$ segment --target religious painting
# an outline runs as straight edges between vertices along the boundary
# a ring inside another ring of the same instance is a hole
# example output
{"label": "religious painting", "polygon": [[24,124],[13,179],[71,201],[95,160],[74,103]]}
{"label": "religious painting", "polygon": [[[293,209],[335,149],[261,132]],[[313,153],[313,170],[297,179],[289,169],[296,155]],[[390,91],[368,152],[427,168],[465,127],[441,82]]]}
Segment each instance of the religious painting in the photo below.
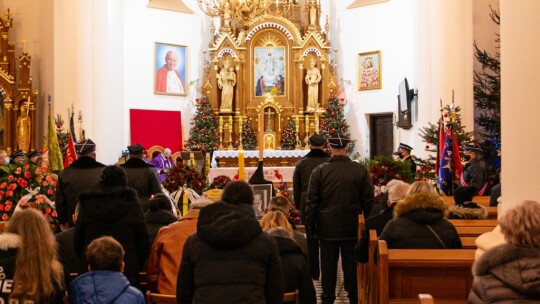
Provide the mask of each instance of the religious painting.
{"label": "religious painting", "polygon": [[258,47],[254,48],[254,78],[255,96],[264,96],[268,93],[272,93],[277,96],[281,96],[285,95],[285,82],[286,70],[285,47],[281,46],[276,47]]}
{"label": "religious painting", "polygon": [[382,86],[381,61],[381,51],[372,51],[374,52],[359,53],[358,58],[358,68],[359,72],[358,79],[359,90],[365,90],[380,89]]}
{"label": "religious painting", "polygon": [[256,216],[260,219],[264,215],[267,208],[272,195],[272,184],[258,184],[256,185],[251,185],[253,191],[254,197],[253,207],[255,211]]}
{"label": "religious painting", "polygon": [[187,96],[187,81],[186,72],[187,68],[186,51],[187,47],[185,46],[162,43],[155,43],[155,54],[154,73],[155,77],[154,90],[154,94],[174,95],[183,96]]}

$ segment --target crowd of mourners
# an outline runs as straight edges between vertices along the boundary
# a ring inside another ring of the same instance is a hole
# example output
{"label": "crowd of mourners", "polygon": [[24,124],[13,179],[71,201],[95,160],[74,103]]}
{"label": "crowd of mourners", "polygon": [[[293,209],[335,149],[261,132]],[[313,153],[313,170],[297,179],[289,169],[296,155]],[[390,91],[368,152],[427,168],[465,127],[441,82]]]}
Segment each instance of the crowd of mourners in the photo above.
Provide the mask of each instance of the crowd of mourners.
{"label": "crowd of mourners", "polygon": [[[331,157],[322,150],[327,144],[322,136],[316,135],[309,138],[311,150],[296,166],[293,178],[294,202],[283,196],[272,197],[262,218],[258,218],[253,206],[254,197],[251,185],[243,181],[232,181],[224,188],[220,201],[213,202],[203,197],[191,202],[187,213],[181,215],[170,197],[162,191],[159,180],[165,169],[145,161],[143,146],[128,146],[130,157],[125,164],[106,166],[96,161],[96,145],[88,139],[75,145],[79,158],[59,175],[55,204],[62,232],[54,235],[41,212],[29,208],[16,211],[8,222],[7,232],[0,234],[0,301],[8,303],[146,303],[141,289],[141,272],[147,273],[144,281],[151,292],[176,296],[177,303],[282,303],[284,293],[298,291],[300,303],[318,303],[313,280],[321,280],[321,303],[334,303],[339,258],[343,269],[344,285],[350,303],[357,303],[356,264],[368,262],[369,230],[376,230],[379,238],[386,241],[389,248],[417,248],[458,249],[462,247],[457,231],[448,219],[482,219],[487,217],[487,208],[472,201],[479,190],[472,186],[457,187],[454,194],[455,206],[447,207],[434,186],[424,180],[410,184],[397,180],[388,182],[382,199],[376,202],[369,172],[363,165],[349,159],[346,149],[350,139],[339,137],[328,139]],[[469,301],[473,303],[493,303],[499,301],[533,302],[540,299],[540,203],[526,200],[507,212],[499,219],[499,228],[505,240],[502,244],[486,251],[476,261],[472,270],[475,277]],[[291,203],[299,209],[306,233],[299,231],[290,218]],[[364,214],[365,222],[358,237],[358,214]]]}

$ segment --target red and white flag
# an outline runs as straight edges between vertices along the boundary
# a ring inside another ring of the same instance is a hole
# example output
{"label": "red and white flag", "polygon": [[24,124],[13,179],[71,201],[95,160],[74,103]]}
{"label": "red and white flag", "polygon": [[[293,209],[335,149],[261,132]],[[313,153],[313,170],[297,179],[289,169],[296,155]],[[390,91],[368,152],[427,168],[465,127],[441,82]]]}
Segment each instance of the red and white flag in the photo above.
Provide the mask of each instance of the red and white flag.
{"label": "red and white flag", "polygon": [[73,162],[77,159],[76,151],[75,150],[73,138],[71,132],[69,132],[68,139],[68,143],[66,153],[64,160],[64,168],[68,168],[71,164]]}

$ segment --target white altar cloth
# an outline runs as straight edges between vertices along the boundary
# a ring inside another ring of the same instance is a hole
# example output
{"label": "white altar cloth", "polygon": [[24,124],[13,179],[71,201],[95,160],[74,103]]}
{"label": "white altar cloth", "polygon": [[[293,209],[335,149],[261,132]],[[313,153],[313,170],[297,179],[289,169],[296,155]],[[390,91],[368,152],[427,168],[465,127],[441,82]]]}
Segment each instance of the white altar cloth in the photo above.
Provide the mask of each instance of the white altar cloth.
{"label": "white altar cloth", "polygon": [[[263,169],[264,179],[277,183],[281,181],[275,177],[275,170],[279,170],[278,171],[283,177],[284,182],[292,183],[293,179],[293,175],[295,167],[264,167]],[[208,175],[208,179],[211,184],[214,178],[220,175],[225,175],[234,180],[234,176],[238,174],[238,168],[234,167],[226,167],[224,168],[210,168]],[[258,167],[245,167],[245,179],[247,182]]]}
{"label": "white altar cloth", "polygon": [[[275,158],[298,157],[304,157],[311,150],[263,150],[263,158]],[[218,150],[213,152],[213,156],[211,162],[211,168],[217,168],[218,166],[216,158],[238,158],[238,150]],[[244,150],[244,158],[259,158],[259,150]]]}

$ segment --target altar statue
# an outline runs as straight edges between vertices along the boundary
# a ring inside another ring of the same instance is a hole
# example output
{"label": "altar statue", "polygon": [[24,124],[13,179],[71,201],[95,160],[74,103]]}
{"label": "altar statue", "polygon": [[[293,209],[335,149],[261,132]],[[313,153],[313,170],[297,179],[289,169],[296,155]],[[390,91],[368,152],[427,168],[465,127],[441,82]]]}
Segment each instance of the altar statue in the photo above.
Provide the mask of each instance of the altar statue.
{"label": "altar statue", "polygon": [[316,26],[317,10],[317,5],[315,1],[316,0],[310,0],[309,15],[309,20],[310,26]]}
{"label": "altar statue", "polygon": [[224,65],[217,77],[218,85],[219,89],[222,89],[222,94],[220,112],[232,112],[232,101],[234,93],[234,87],[236,83],[236,76],[234,70],[230,65],[229,59],[224,61]]}
{"label": "altar statue", "polygon": [[25,152],[29,152],[30,148],[31,123],[31,119],[27,112],[28,107],[25,105],[21,105],[20,110],[20,114],[16,122],[16,138],[18,147]]}
{"label": "altar statue", "polygon": [[318,85],[322,78],[320,71],[316,66],[316,61],[313,57],[310,62],[310,67],[307,72],[305,79],[307,85],[309,86],[308,91],[308,101],[307,105],[306,110],[311,112],[318,108],[319,103],[318,102]]}

